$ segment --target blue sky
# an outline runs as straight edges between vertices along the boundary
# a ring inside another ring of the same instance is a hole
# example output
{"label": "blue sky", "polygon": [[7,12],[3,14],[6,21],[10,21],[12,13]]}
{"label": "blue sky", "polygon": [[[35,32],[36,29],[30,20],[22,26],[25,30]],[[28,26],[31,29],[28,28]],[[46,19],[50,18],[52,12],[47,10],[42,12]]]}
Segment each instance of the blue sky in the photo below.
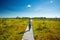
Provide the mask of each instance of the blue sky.
{"label": "blue sky", "polygon": [[23,17],[60,17],[60,0],[0,0],[0,17],[18,17],[16,16]]}

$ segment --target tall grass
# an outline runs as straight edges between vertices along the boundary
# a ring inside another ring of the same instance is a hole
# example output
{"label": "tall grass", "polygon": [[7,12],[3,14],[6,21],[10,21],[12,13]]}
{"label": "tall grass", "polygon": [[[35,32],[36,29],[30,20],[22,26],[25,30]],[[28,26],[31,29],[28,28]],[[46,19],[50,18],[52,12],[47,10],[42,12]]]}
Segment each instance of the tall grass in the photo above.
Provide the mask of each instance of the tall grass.
{"label": "tall grass", "polygon": [[29,19],[17,18],[0,18],[0,40],[22,40],[22,37],[27,26],[28,20]]}
{"label": "tall grass", "polygon": [[33,20],[32,23],[33,31],[34,35],[34,39],[37,40],[60,40],[60,18],[59,20],[55,19],[42,19],[36,18],[38,19],[31,19]]}

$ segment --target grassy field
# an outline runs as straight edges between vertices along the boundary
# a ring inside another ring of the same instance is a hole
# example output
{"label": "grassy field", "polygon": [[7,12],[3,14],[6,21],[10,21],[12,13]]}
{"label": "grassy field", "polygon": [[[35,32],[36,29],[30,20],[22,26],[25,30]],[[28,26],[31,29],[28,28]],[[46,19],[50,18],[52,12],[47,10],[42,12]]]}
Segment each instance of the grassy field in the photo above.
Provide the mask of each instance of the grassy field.
{"label": "grassy field", "polygon": [[34,35],[34,39],[37,40],[60,40],[60,18],[58,19],[45,19],[33,18],[35,19],[31,19],[33,20],[32,23],[33,31]]}
{"label": "grassy field", "polygon": [[[60,18],[58,19],[53,19],[55,18],[50,19],[52,18],[43,19],[39,18],[41,19],[37,18],[32,18],[32,27],[34,35],[34,39],[37,40],[60,40]],[[22,40],[23,35],[28,24],[28,19],[24,18],[0,18],[0,40]]]}
{"label": "grassy field", "polygon": [[0,40],[22,40],[23,35],[28,23],[28,19],[22,18],[0,18]]}

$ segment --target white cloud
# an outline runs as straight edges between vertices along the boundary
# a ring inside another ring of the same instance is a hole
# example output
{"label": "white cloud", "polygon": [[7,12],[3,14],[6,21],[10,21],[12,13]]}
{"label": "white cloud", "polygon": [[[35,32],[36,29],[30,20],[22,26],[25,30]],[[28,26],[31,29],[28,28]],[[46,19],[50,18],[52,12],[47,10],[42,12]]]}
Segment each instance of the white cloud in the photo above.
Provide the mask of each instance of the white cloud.
{"label": "white cloud", "polygon": [[50,3],[53,3],[55,1],[51,0],[50,1]]}
{"label": "white cloud", "polygon": [[29,4],[26,6],[29,8],[31,8],[31,5]]}

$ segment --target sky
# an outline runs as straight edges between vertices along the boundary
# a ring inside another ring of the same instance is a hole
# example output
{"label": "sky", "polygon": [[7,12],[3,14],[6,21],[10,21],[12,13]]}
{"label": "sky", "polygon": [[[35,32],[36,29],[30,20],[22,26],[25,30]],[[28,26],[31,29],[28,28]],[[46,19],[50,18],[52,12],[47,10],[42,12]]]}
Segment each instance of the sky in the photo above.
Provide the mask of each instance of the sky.
{"label": "sky", "polygon": [[0,0],[0,17],[18,17],[16,16],[23,17],[59,17],[60,19],[60,0]]}

